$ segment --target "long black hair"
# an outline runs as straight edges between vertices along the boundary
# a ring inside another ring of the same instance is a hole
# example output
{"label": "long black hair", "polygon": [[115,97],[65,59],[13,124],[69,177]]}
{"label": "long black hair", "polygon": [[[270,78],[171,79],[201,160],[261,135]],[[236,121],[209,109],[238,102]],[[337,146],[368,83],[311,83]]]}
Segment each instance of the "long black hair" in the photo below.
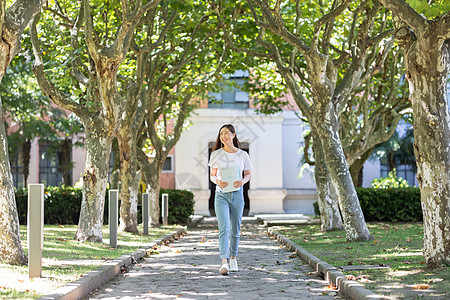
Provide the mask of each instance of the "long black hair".
{"label": "long black hair", "polygon": [[230,132],[235,134],[235,136],[233,140],[233,145],[238,148],[240,148],[240,143],[237,137],[235,129],[233,125],[229,124],[224,124],[220,129],[213,148],[212,151],[214,151],[223,147],[224,147],[224,144],[221,142],[220,137],[220,131],[225,127],[230,130]]}

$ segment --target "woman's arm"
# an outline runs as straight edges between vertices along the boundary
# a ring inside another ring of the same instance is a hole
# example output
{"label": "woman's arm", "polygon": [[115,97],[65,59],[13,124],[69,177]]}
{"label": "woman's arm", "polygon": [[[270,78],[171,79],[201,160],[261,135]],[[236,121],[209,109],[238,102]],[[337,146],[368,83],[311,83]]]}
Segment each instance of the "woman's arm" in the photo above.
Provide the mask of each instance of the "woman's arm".
{"label": "woman's arm", "polygon": [[229,185],[228,184],[227,182],[223,181],[217,179],[217,172],[218,168],[210,168],[210,179],[213,183],[218,185],[222,188],[224,188]]}
{"label": "woman's arm", "polygon": [[233,184],[233,186],[237,188],[242,186],[249,181],[250,181],[251,177],[251,170],[244,170],[244,178],[242,180],[236,181]]}

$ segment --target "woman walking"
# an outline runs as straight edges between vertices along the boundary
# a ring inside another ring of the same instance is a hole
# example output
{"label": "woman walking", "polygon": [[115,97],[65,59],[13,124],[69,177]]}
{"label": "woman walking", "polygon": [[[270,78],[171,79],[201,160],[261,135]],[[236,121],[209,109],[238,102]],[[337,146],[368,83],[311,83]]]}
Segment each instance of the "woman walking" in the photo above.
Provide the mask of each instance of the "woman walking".
{"label": "woman walking", "polygon": [[240,144],[235,132],[235,128],[230,124],[225,124],[220,129],[209,162],[211,180],[216,186],[214,206],[219,228],[219,245],[221,264],[219,271],[222,275],[228,275],[229,271],[238,272],[238,268],[237,259],[240,229],[244,205],[243,190],[243,185],[249,181],[251,177],[252,164],[247,153],[240,149]]}

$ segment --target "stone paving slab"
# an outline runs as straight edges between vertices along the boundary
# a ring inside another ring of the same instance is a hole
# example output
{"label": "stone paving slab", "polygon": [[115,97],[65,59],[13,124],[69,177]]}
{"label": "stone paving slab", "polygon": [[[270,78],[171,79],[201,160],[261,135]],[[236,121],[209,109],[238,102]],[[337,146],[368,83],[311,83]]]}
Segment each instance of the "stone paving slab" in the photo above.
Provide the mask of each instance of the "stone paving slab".
{"label": "stone paving slab", "polygon": [[183,238],[157,250],[160,254],[153,254],[140,261],[125,273],[120,275],[108,283],[101,289],[91,294],[92,299],[243,299],[247,300],[256,299],[331,299],[342,298],[336,292],[326,289],[328,283],[319,277],[308,274],[314,271],[298,257],[272,239],[264,232],[258,229],[257,225],[248,224],[243,227],[238,259],[240,271],[231,273],[227,276],[220,275],[218,271],[220,264],[218,252],[218,233],[215,227],[191,229]]}

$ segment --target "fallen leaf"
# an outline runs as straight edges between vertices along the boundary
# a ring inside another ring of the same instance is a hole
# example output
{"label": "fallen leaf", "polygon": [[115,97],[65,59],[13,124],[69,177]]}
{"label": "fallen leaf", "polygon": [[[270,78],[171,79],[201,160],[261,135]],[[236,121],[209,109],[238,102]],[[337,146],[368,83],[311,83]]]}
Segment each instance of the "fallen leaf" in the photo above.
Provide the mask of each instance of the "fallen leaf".
{"label": "fallen leaf", "polygon": [[152,291],[148,291],[147,293],[152,293]]}
{"label": "fallen leaf", "polygon": [[177,253],[182,253],[182,251],[178,249],[174,252]]}
{"label": "fallen leaf", "polygon": [[353,275],[346,275],[345,278],[347,280],[352,280],[356,281],[358,279]]}
{"label": "fallen leaf", "polygon": [[428,289],[430,286],[427,284],[418,284],[414,286],[413,285],[413,289]]}
{"label": "fallen leaf", "polygon": [[332,284],[329,285],[324,288],[327,290],[336,290],[337,289],[336,285]]}

